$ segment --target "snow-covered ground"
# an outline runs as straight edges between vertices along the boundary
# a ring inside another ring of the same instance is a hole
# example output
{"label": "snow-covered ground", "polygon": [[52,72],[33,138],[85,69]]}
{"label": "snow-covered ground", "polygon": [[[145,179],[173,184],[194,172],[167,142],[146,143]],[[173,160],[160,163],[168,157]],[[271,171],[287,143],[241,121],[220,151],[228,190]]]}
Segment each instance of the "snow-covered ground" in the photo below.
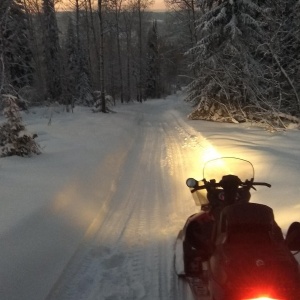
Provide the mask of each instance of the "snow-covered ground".
{"label": "snow-covered ground", "polygon": [[[265,181],[273,184],[271,189],[260,187],[253,195],[252,200],[270,205],[274,210],[277,221],[284,231],[292,220],[299,220],[300,212],[299,194],[300,154],[300,132],[296,130],[273,133],[245,124],[236,125],[187,120],[186,116],[190,109],[182,100],[182,95],[178,94],[165,99],[148,101],[142,104],[134,103],[114,107],[115,114],[94,114],[87,108],[75,108],[74,113],[66,113],[62,109],[32,108],[23,118],[28,130],[38,134],[38,141],[43,149],[43,154],[29,158],[10,157],[0,159],[0,241],[0,299],[11,300],[80,300],[84,300],[193,299],[188,289],[176,276],[173,269],[173,252],[175,237],[189,215],[198,211],[185,184],[186,177],[201,179],[201,169],[206,160],[220,156],[234,156],[250,160],[256,169],[256,181]],[[51,125],[47,125],[51,115]]]}

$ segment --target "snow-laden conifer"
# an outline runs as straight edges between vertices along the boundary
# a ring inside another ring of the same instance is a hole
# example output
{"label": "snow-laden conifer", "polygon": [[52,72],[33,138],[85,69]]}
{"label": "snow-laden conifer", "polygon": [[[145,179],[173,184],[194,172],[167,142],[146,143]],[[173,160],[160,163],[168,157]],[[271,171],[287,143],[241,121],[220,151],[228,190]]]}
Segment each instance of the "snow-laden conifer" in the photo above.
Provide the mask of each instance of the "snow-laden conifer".
{"label": "snow-laden conifer", "polygon": [[190,115],[191,118],[198,117],[215,120],[241,121],[246,119],[245,110],[252,111],[261,106],[267,105],[265,102],[265,88],[264,67],[259,63],[263,55],[264,48],[260,47],[264,42],[267,35],[264,29],[265,23],[261,21],[263,18],[263,8],[257,4],[250,0],[237,0],[225,1],[227,0],[215,4],[198,20],[198,30],[201,37],[196,46],[188,51],[189,55],[193,54],[196,58],[191,66],[196,72],[196,77],[189,86],[187,100],[197,105],[197,109],[195,113]]}
{"label": "snow-laden conifer", "polygon": [[10,95],[2,95],[2,98],[5,104],[5,109],[4,107],[3,113],[7,121],[4,124],[0,125],[0,157],[10,156],[14,155],[21,156],[29,156],[33,153],[36,154],[40,154],[40,148],[34,139],[36,136],[36,134],[32,134],[27,131],[23,123],[19,108],[17,104],[17,97]]}
{"label": "snow-laden conifer", "polygon": [[4,67],[4,71],[1,75],[5,76],[5,81],[2,86],[7,85],[11,85],[15,88],[21,88],[32,84],[34,68],[33,65],[33,55],[30,46],[31,38],[29,32],[29,28],[28,19],[25,12],[23,4],[21,0],[0,0],[0,52],[2,67]]}

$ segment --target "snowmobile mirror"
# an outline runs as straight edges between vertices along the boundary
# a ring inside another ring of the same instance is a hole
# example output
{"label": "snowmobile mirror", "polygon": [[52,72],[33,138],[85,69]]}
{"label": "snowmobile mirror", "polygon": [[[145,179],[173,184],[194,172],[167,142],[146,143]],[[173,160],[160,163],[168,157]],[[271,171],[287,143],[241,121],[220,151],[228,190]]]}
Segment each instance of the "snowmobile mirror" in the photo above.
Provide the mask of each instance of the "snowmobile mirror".
{"label": "snowmobile mirror", "polygon": [[186,181],[186,185],[190,188],[194,188],[198,187],[198,181],[193,178],[188,178]]}
{"label": "snowmobile mirror", "polygon": [[291,224],[287,232],[285,242],[290,251],[300,251],[300,224],[299,222],[295,222]]}

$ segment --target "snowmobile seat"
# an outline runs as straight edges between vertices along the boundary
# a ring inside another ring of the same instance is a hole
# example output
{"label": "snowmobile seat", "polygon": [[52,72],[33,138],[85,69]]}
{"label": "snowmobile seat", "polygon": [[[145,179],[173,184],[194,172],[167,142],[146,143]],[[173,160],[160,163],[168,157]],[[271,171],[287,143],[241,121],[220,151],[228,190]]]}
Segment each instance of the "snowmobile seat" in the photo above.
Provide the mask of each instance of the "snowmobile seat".
{"label": "snowmobile seat", "polygon": [[[277,235],[282,236],[281,231],[275,222],[274,217],[273,210],[269,207],[265,205],[254,203],[239,203],[224,208],[220,216],[220,221],[217,227],[216,238],[220,241],[224,241],[225,237],[228,243],[267,243],[272,241],[272,235]],[[277,233],[278,227],[280,231],[280,234]]]}

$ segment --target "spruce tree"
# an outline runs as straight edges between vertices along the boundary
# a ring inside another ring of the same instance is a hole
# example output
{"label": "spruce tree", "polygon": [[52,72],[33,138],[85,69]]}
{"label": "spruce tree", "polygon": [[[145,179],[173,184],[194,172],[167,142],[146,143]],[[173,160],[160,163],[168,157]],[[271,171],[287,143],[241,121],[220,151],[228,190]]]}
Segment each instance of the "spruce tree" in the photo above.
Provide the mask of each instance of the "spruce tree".
{"label": "spruce tree", "polygon": [[2,0],[0,4],[0,48],[2,56],[2,62],[4,66],[4,75],[6,79],[6,85],[10,85],[18,89],[32,84],[34,68],[33,67],[33,55],[30,46],[30,39],[28,27],[29,26],[27,17],[21,0]]}
{"label": "spruce tree", "polygon": [[0,157],[16,155],[19,156],[29,156],[33,153],[36,154],[40,154],[40,147],[35,141],[36,134],[32,134],[26,131],[26,129],[22,121],[22,119],[17,102],[17,97],[10,95],[2,95],[4,101],[5,107],[3,111],[5,117],[7,121],[4,124],[0,125]]}
{"label": "spruce tree", "polygon": [[[188,54],[196,57],[190,67],[195,71],[196,76],[188,88],[189,93],[186,100],[198,105],[197,114],[206,119],[212,119],[217,118],[216,111],[220,114],[227,113],[228,120],[236,121],[232,112],[241,108],[247,107],[256,107],[261,105],[261,102],[264,97],[264,91],[266,84],[263,76],[264,70],[259,62],[265,49],[259,46],[264,43],[266,36],[264,29],[265,24],[261,21],[260,17],[263,13],[263,9],[254,1],[234,0],[224,0],[222,1],[211,1],[206,13],[202,16],[198,22],[198,27],[200,38],[196,46],[189,50]],[[196,116],[191,115],[192,118]]]}

